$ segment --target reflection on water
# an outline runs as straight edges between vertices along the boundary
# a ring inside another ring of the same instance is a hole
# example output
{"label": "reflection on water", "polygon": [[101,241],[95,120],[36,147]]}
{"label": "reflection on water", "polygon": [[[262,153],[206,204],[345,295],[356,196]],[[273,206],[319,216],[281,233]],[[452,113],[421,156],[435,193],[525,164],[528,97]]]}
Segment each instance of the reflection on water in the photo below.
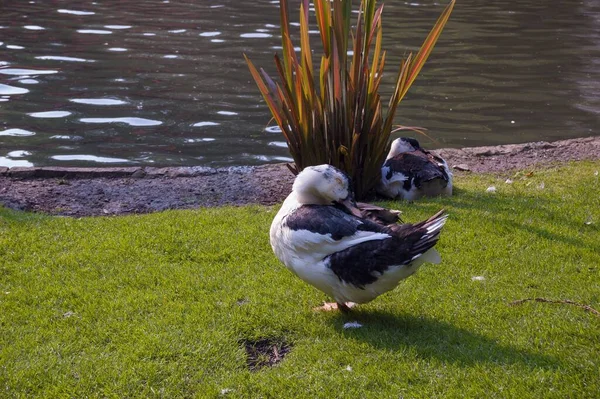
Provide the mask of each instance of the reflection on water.
{"label": "reflection on water", "polygon": [[[247,53],[257,65],[274,74],[272,55],[280,49],[278,2],[271,0],[240,1],[232,0],[170,0],[46,1],[0,2],[0,166],[128,164],[228,166],[290,160],[279,127],[266,125],[271,117],[247,71],[242,54]],[[432,146],[465,146],[555,139],[598,134],[600,107],[600,5],[594,0],[568,2],[460,0],[428,64],[398,111],[397,124],[425,127],[439,141]],[[384,13],[384,46],[388,51],[388,68],[383,87],[384,100],[389,98],[400,57],[408,51],[415,51],[444,6],[432,0],[386,1]],[[314,22],[310,31],[313,41],[319,42]],[[292,12],[291,21],[297,20],[297,11]]]}
{"label": "reflection on water", "polygon": [[7,129],[3,131],[0,131],[0,136],[31,136],[35,135],[35,133],[22,129],[14,128],[12,129]]}
{"label": "reflection on water", "polygon": [[72,62],[96,62],[93,60],[89,60],[81,58],[72,57],[60,56],[37,56],[36,59],[43,60],[67,61]]}
{"label": "reflection on water", "polygon": [[95,99],[70,99],[69,101],[80,104],[99,105],[121,105],[126,104],[126,102],[121,100],[105,98],[99,98]]}
{"label": "reflection on water", "polygon": [[24,94],[29,92],[29,90],[0,83],[0,95],[5,95],[7,96],[20,94]]}
{"label": "reflection on water", "polygon": [[60,161],[86,161],[102,163],[126,163],[131,162],[126,159],[112,158],[104,157],[100,157],[92,155],[56,155],[51,157],[52,159]]}
{"label": "reflection on water", "polygon": [[81,11],[62,9],[58,9],[57,12],[60,13],[66,14],[81,15],[93,15],[96,13],[92,12]]}
{"label": "reflection on water", "polygon": [[0,155],[0,165],[4,166],[5,167],[30,167],[34,166],[34,164],[28,161],[24,160],[18,160],[12,159],[9,157],[1,157]]}
{"label": "reflection on water", "polygon": [[35,118],[62,118],[71,115],[71,112],[65,111],[48,111],[46,112],[41,112],[29,113],[28,115]]}
{"label": "reflection on water", "polygon": [[[38,75],[54,74],[59,72],[56,70],[36,70],[32,69],[12,68],[4,68],[0,70],[0,75],[15,75],[19,76]],[[0,65],[8,65],[8,62],[0,62]]]}
{"label": "reflection on water", "polygon": [[121,123],[126,124],[130,126],[155,126],[163,124],[161,121],[147,119],[143,118],[131,117],[121,117],[119,118],[84,118],[80,119],[81,122],[88,123],[98,123],[102,124],[107,123]]}

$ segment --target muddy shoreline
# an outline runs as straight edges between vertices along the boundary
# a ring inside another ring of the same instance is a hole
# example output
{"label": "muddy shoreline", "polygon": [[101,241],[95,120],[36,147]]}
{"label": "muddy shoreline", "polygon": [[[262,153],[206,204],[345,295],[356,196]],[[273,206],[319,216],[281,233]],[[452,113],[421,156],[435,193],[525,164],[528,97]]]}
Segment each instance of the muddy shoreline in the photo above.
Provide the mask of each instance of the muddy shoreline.
{"label": "muddy shoreline", "polygon": [[[200,167],[179,167],[159,168],[145,167],[111,168],[64,168],[56,167],[36,168],[0,168],[0,204],[11,209],[22,210],[69,216],[89,216],[145,213],[170,209],[179,209],[229,205],[257,204],[270,205],[282,202],[292,188],[293,176],[284,163],[251,167],[212,168]],[[576,160],[600,159],[600,136],[551,142],[539,142],[511,145],[476,147],[457,149],[442,149],[435,151],[447,160],[457,176],[466,173],[505,173],[515,169],[523,169]]]}

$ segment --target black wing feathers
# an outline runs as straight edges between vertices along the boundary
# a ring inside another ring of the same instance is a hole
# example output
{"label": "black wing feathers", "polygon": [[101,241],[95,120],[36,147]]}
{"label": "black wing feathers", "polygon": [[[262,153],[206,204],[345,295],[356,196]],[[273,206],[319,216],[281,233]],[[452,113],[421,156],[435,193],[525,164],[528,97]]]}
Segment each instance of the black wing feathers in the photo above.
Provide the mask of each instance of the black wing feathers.
{"label": "black wing feathers", "polygon": [[347,213],[342,209],[334,206],[312,205],[303,205],[287,217],[285,222],[288,228],[295,230],[307,230],[314,233],[325,235],[330,234],[334,240],[339,240],[345,237],[352,236],[358,231],[364,231],[383,232],[383,227],[377,224],[367,220],[362,220],[354,216]]}
{"label": "black wing feathers", "polygon": [[359,244],[334,254],[329,257],[331,269],[341,280],[361,288],[368,284],[375,282],[380,275],[387,270],[390,266],[408,264],[417,256],[423,254],[434,246],[438,241],[443,223],[447,216],[443,210],[427,220],[413,225],[409,224],[392,226],[388,226],[383,230],[392,236],[389,239],[370,241]]}

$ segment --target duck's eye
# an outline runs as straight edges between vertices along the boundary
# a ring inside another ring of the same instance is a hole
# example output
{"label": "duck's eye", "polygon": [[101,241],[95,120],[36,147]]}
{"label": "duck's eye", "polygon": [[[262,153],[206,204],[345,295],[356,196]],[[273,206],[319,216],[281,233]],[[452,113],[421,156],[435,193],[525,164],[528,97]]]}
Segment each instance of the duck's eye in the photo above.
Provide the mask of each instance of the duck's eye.
{"label": "duck's eye", "polygon": [[343,180],[341,178],[337,177],[335,180],[338,185],[343,186],[344,184]]}

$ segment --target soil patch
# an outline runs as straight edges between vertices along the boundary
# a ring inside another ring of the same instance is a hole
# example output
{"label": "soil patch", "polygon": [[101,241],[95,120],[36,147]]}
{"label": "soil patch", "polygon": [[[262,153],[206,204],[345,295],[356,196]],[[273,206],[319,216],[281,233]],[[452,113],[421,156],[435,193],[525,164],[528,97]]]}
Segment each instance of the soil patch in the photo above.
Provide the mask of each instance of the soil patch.
{"label": "soil patch", "polygon": [[[37,168],[0,168],[0,204],[8,208],[69,216],[93,216],[151,212],[164,210],[229,205],[259,204],[270,205],[282,202],[290,192],[294,177],[284,163],[253,167],[235,167],[215,169],[203,167],[143,168],[61,168],[57,167]],[[552,142],[540,142],[512,145],[436,150],[459,175],[463,173],[500,173],[555,163],[575,160],[600,159],[600,136]]]}
{"label": "soil patch", "polygon": [[272,367],[281,361],[291,350],[291,346],[283,342],[267,339],[260,339],[262,340],[252,341],[246,340],[242,342],[244,346],[247,356],[247,366],[250,371],[257,371],[265,367]]}

